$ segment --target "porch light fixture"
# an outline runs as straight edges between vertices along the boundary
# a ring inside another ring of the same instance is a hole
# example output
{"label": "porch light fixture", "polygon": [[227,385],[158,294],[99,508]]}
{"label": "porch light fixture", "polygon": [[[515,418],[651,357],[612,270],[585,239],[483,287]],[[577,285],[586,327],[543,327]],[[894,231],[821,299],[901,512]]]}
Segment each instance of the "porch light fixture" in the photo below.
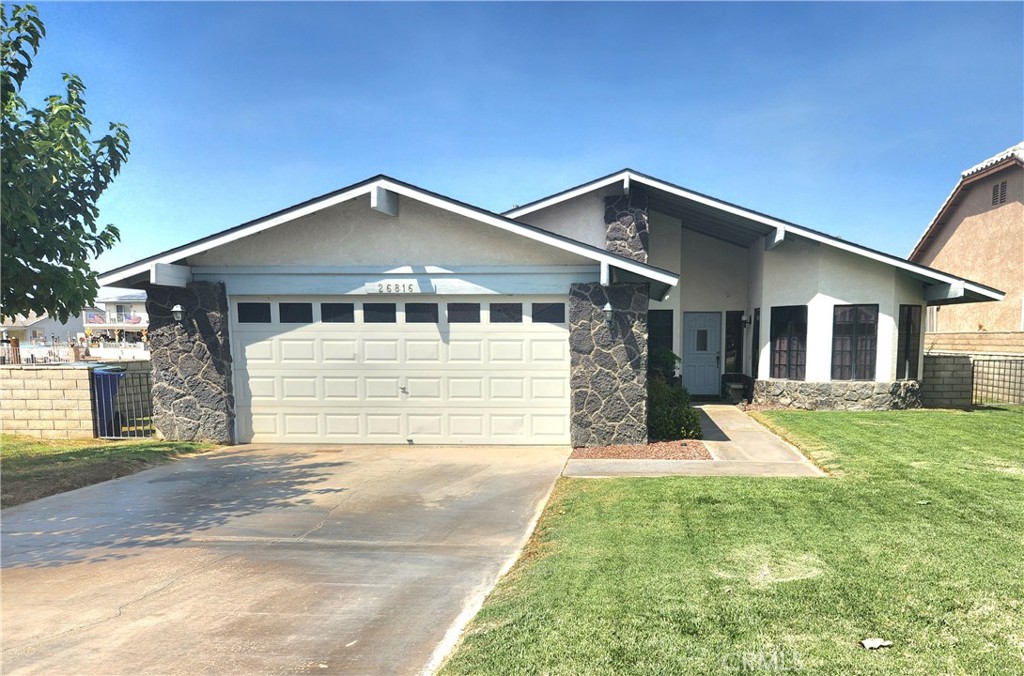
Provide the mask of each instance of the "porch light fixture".
{"label": "porch light fixture", "polygon": [[741,317],[741,321],[744,327],[746,327],[750,325],[752,321],[752,317],[748,315],[744,315]]}
{"label": "porch light fixture", "polygon": [[607,301],[602,310],[604,320],[606,324],[610,327],[613,322],[613,308]]}
{"label": "porch light fixture", "polygon": [[184,318],[184,310],[180,304],[175,304],[171,310],[171,314],[175,322],[182,323]]}

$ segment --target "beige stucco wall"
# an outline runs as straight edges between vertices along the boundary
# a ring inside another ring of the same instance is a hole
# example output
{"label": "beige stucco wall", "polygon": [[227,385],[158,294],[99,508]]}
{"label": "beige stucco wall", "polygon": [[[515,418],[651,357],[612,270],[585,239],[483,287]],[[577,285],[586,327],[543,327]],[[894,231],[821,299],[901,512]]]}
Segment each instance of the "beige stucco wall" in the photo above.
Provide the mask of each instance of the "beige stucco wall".
{"label": "beige stucco wall", "polygon": [[[1000,289],[1007,294],[1003,301],[942,306],[935,315],[937,322],[936,330],[941,332],[1024,331],[1024,310],[1021,303],[1024,290],[1024,169],[1012,167],[970,185],[961,192],[961,202],[953,208],[937,238],[915,258],[917,262]],[[1007,202],[998,206],[991,205],[992,186],[1007,179]]]}
{"label": "beige stucco wall", "polygon": [[370,209],[368,195],[353,200],[222,246],[189,259],[192,266],[391,266],[414,265],[455,266],[506,265],[578,265],[591,262],[576,255],[425,204],[409,198],[400,198],[399,216],[392,217]]}
{"label": "beige stucco wall", "polygon": [[605,196],[622,194],[622,184],[615,184],[595,190],[535,212],[522,216],[518,220],[555,233],[563,235],[599,248],[604,249],[606,232],[604,218]]}

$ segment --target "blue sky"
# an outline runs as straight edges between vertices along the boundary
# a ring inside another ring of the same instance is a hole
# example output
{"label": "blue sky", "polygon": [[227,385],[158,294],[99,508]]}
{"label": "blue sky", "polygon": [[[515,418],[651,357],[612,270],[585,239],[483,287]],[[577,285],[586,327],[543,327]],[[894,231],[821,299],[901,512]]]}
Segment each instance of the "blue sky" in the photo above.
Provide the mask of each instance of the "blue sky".
{"label": "blue sky", "polygon": [[898,255],[905,256],[955,183],[960,171],[1024,139],[1024,3],[523,3],[519,4],[219,3],[41,3],[38,7],[49,32],[23,94],[31,106],[59,89],[61,71],[78,72],[87,86],[88,111],[98,132],[110,121],[127,122],[132,138],[132,156],[101,202],[101,220],[120,227],[123,241],[95,263],[103,271],[381,173],[499,212],[628,166],[683,186]]}

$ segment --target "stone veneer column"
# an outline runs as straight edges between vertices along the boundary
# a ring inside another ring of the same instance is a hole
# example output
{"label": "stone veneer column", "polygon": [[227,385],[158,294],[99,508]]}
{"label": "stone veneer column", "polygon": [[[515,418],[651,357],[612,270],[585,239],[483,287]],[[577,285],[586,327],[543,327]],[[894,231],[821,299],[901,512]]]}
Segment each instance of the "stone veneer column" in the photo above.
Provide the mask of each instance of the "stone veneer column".
{"label": "stone veneer column", "polygon": [[647,195],[637,187],[633,187],[629,195],[611,196],[605,198],[606,250],[643,263],[648,263],[649,242],[648,211],[649,201]]}
{"label": "stone veneer column", "polygon": [[[148,332],[152,363],[154,422],[156,428],[167,440],[194,441],[203,440],[229,444],[234,442],[234,405],[231,376],[231,360],[228,336],[229,313],[224,283],[194,282],[183,288],[153,286],[147,287]],[[179,303],[185,312],[184,322],[175,322],[170,310]]]}
{"label": "stone veneer column", "polygon": [[[648,290],[646,284],[616,284],[606,288],[596,282],[571,285],[569,305],[571,376],[571,444],[575,447],[647,443],[647,393],[646,389],[648,348]],[[614,309],[614,319],[610,328],[603,319],[603,306],[609,302]]]}

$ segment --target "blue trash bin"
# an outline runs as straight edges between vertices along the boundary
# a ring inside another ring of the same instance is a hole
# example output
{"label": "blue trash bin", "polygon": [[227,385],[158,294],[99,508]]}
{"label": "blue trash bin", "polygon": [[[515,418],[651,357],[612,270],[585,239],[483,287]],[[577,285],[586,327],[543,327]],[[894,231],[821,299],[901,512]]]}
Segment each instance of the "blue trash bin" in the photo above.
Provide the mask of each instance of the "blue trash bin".
{"label": "blue trash bin", "polygon": [[116,437],[121,436],[121,424],[120,417],[116,409],[116,403],[119,381],[125,376],[123,367],[106,367],[93,369],[93,373],[96,407],[96,424],[99,437]]}

